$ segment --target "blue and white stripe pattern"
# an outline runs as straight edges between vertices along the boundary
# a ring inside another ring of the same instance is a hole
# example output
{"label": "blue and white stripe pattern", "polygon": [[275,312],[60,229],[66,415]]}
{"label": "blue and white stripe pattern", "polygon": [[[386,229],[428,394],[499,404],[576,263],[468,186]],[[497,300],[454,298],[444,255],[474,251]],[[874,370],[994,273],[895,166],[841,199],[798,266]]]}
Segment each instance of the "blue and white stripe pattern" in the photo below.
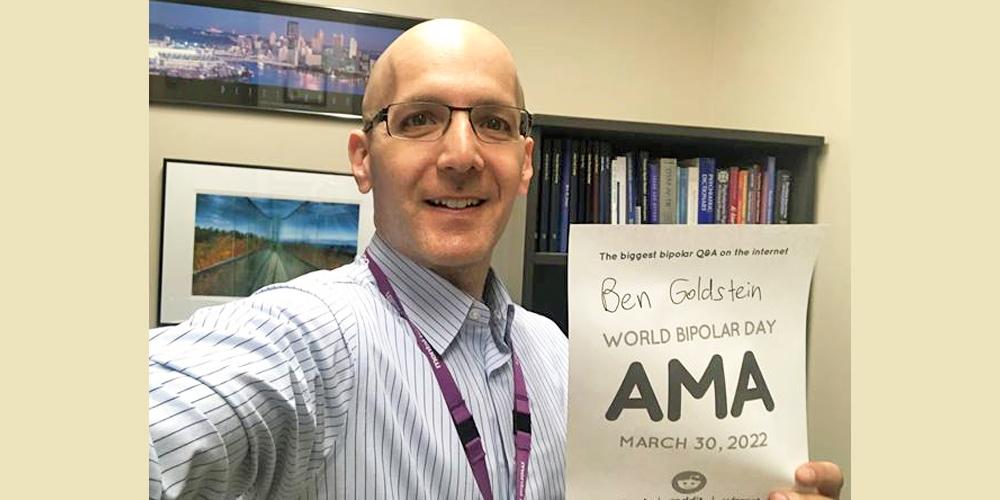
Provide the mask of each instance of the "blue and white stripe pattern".
{"label": "blue and white stripe pattern", "polygon": [[[198,311],[190,320],[174,328],[151,330],[149,349],[150,498],[467,499],[482,498],[437,383],[408,326],[379,292],[364,261],[360,259],[334,271],[321,271],[263,289],[247,299]],[[567,366],[567,340],[553,322],[513,304],[501,282],[490,272],[482,304],[435,274],[400,255],[375,236],[369,250],[390,279],[412,320],[446,361],[480,429],[495,499],[514,496],[513,387],[509,341],[514,345],[521,360],[532,406],[532,443],[526,498],[547,499],[564,497]]]}

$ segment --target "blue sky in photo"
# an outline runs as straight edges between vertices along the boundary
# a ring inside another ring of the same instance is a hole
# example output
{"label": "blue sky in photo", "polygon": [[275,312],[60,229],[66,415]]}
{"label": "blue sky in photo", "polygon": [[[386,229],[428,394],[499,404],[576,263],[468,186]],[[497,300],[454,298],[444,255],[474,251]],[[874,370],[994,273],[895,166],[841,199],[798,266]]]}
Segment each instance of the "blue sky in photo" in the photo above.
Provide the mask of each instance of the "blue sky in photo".
{"label": "blue sky in photo", "polygon": [[210,194],[197,194],[195,217],[195,227],[248,232],[266,238],[270,237],[272,228],[276,228],[278,240],[321,244],[352,244],[356,246],[359,220],[359,205],[348,203],[336,203]]}

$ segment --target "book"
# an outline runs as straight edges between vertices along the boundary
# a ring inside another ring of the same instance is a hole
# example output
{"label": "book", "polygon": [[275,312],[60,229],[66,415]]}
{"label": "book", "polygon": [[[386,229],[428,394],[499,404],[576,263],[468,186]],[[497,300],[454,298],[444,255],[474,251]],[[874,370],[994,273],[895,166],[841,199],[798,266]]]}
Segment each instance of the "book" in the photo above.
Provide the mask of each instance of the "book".
{"label": "book", "polygon": [[721,168],[716,171],[715,194],[714,221],[717,224],[726,224],[729,210],[729,171],[725,168]]}
{"label": "book", "polygon": [[611,215],[613,224],[625,224],[627,219],[626,202],[626,160],[625,156],[616,156],[612,162],[612,176],[613,196],[611,201],[612,205]]}
{"label": "book", "polygon": [[562,155],[560,173],[560,189],[561,197],[559,221],[559,232],[557,240],[559,252],[566,252],[568,247],[568,226],[571,219],[571,188],[572,152],[572,141],[566,138],[563,143]]}
{"label": "book", "polygon": [[611,148],[610,143],[602,141],[600,144],[600,200],[599,223],[607,224],[611,222],[610,210],[611,174]]}
{"label": "book", "polygon": [[660,158],[660,169],[659,198],[660,203],[659,220],[660,224],[673,224],[677,223],[677,162],[675,158]]}
{"label": "book", "polygon": [[549,234],[550,232],[548,251],[553,252],[559,251],[559,242],[562,217],[562,206],[561,202],[562,196],[562,187],[563,141],[559,139],[555,139],[552,143],[551,164],[551,184],[549,192]]}
{"label": "book", "polygon": [[590,141],[590,162],[592,166],[590,177],[591,184],[593,184],[590,189],[590,217],[589,222],[596,223],[600,222],[601,214],[601,143],[598,141]]}
{"label": "book", "polygon": [[571,143],[570,153],[571,157],[570,186],[569,204],[570,208],[569,218],[568,222],[572,224],[580,221],[579,213],[580,187],[580,141],[573,139]]}
{"label": "book", "polygon": [[688,175],[687,179],[688,183],[688,187],[686,222],[688,224],[698,224],[699,218],[699,184],[700,182],[699,169],[696,163],[690,160],[684,160],[682,164],[686,163],[685,167],[688,171]]}
{"label": "book", "polygon": [[727,223],[730,224],[737,224],[738,217],[737,216],[739,208],[739,195],[740,191],[739,176],[739,167],[732,166],[728,168],[729,180],[728,206]]}
{"label": "book", "polygon": [[749,169],[745,168],[741,168],[739,171],[739,187],[737,211],[737,224],[747,224],[747,201]]}
{"label": "book", "polygon": [[658,158],[652,158],[648,160],[648,184],[649,199],[648,208],[649,212],[648,217],[649,224],[660,224],[660,195],[659,191],[660,177],[660,166]]}
{"label": "book", "polygon": [[776,210],[775,219],[777,224],[789,224],[789,218],[791,191],[792,187],[791,185],[792,181],[790,172],[786,170],[778,170],[776,176]]}
{"label": "book", "polygon": [[535,231],[535,247],[537,251],[546,252],[549,248],[549,226],[550,222],[549,211],[549,192],[551,188],[552,154],[552,140],[547,141],[543,140],[542,156],[541,175],[538,185],[539,190],[538,203]]}
{"label": "book", "polygon": [[776,157],[772,156],[768,156],[764,173],[764,186],[762,198],[761,209],[764,219],[761,223],[769,224],[773,224],[775,220],[774,215],[775,188],[776,174]]}
{"label": "book", "polygon": [[749,170],[748,175],[746,211],[746,224],[757,224],[757,211],[759,204],[759,165],[755,163]]}
{"label": "book", "polygon": [[687,215],[688,177],[688,168],[678,165],[678,186],[677,190],[678,194],[677,199],[677,224],[687,224]]}
{"label": "book", "polygon": [[636,174],[635,176],[634,152],[626,152],[625,156],[626,160],[626,204],[627,202],[626,211],[627,216],[626,221],[627,224],[637,224],[635,216],[636,194],[634,187]]}
{"label": "book", "polygon": [[640,169],[641,178],[639,181],[638,192],[641,194],[638,203],[642,208],[642,216],[638,219],[638,223],[649,224],[649,207],[648,161],[649,153],[641,149],[638,154],[637,165]]}
{"label": "book", "polygon": [[715,204],[715,158],[702,157],[696,159],[699,177],[698,184],[698,224],[711,224],[715,222],[714,206]]}

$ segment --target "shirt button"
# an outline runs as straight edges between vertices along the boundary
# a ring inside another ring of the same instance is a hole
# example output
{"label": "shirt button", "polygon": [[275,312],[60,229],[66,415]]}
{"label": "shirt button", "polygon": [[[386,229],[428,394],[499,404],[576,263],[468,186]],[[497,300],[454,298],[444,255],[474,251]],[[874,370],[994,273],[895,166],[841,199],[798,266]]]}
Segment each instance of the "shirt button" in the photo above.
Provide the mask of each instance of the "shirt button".
{"label": "shirt button", "polygon": [[480,314],[478,310],[472,310],[470,315],[472,320],[477,320],[477,322],[480,318]]}

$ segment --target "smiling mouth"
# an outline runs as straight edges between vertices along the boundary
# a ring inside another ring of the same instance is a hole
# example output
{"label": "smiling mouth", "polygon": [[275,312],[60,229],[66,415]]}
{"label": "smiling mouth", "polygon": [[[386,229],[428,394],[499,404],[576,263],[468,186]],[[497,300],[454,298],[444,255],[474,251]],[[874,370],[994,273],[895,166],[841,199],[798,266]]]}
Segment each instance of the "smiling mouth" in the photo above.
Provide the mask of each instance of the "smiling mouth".
{"label": "smiling mouth", "polygon": [[479,206],[485,201],[481,199],[467,198],[469,199],[435,199],[427,200],[427,203],[433,206],[457,210]]}

